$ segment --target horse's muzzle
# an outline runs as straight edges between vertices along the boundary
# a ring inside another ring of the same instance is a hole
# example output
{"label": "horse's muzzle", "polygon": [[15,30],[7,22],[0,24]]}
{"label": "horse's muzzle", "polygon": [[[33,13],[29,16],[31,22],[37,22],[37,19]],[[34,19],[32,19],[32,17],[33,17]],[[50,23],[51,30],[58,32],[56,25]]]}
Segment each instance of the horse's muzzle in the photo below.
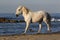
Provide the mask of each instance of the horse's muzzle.
{"label": "horse's muzzle", "polygon": [[18,17],[17,13],[16,16],[17,17]]}

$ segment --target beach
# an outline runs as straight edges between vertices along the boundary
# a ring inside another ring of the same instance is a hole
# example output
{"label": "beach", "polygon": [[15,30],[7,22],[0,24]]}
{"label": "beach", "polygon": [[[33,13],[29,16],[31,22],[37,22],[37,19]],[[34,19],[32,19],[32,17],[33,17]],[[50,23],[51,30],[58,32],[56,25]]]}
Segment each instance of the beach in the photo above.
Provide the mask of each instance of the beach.
{"label": "beach", "polygon": [[60,40],[60,33],[53,33],[51,34],[40,34],[28,35],[27,34],[25,35],[21,34],[23,35],[11,35],[7,36],[9,35],[1,36],[0,35],[0,40]]}

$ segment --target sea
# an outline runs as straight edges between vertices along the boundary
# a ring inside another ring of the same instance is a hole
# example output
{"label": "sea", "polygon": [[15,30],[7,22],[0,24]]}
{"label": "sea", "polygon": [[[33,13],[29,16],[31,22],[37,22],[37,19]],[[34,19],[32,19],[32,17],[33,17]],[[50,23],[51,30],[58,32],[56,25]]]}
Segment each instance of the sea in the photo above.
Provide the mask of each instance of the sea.
{"label": "sea", "polygon": [[[20,34],[24,33],[25,28],[26,24],[25,22],[19,23],[21,22],[17,23],[0,23],[0,35],[9,35]],[[24,20],[23,16],[21,15],[18,17],[16,17],[15,13],[0,13],[0,17],[3,17],[9,19],[13,20],[12,19],[20,21],[18,20]],[[38,30],[39,26],[39,23],[31,23],[26,33],[27,34],[36,34]],[[51,32],[50,33],[56,32],[60,32],[60,21],[51,21]],[[45,23],[43,21],[42,26],[42,28],[40,33],[49,33],[47,31],[47,27]],[[52,18],[59,19],[60,19],[60,13],[52,13],[50,14]]]}

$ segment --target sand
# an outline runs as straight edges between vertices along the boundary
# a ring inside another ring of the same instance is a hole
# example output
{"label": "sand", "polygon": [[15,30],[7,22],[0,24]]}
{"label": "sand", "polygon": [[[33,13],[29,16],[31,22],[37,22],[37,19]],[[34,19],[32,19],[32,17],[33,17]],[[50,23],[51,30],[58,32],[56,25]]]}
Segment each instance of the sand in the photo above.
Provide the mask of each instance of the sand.
{"label": "sand", "polygon": [[4,36],[0,36],[0,40],[60,40],[60,33],[54,33],[52,34],[39,34],[29,35],[25,34],[27,35],[13,35],[7,36],[9,35]]}

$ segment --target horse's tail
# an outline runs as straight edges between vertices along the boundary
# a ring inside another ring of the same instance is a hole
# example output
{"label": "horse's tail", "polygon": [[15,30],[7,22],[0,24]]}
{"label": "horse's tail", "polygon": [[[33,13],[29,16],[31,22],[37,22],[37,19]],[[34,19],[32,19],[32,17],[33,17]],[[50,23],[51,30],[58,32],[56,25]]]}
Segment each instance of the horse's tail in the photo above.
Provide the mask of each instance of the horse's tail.
{"label": "horse's tail", "polygon": [[50,23],[51,20],[51,17],[49,13],[47,13],[47,19]]}

